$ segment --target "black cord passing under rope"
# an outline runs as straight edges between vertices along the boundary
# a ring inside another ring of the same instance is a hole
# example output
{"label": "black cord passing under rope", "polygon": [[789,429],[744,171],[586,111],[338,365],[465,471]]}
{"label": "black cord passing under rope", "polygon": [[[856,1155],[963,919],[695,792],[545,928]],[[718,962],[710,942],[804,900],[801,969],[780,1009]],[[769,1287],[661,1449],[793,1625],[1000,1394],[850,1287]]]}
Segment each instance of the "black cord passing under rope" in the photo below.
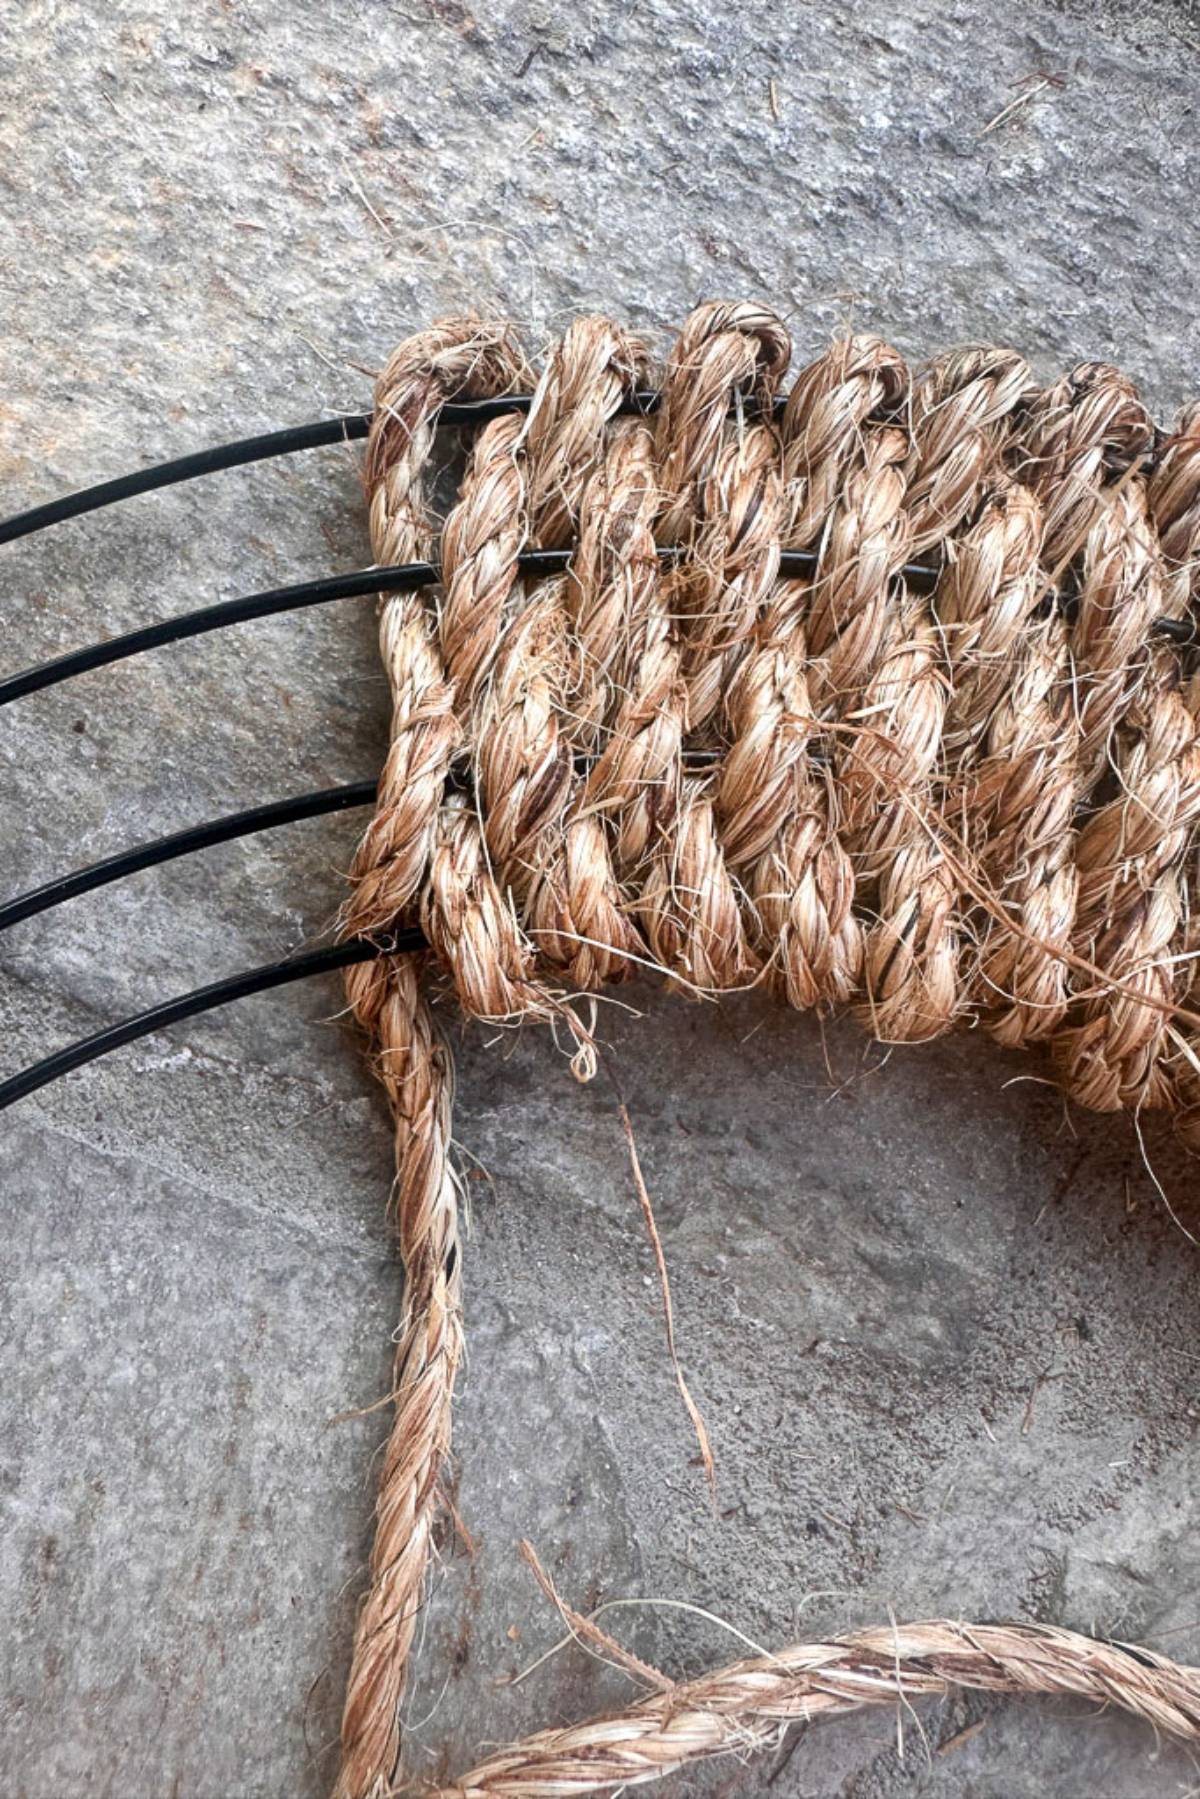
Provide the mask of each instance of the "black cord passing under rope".
{"label": "black cord passing under rope", "polygon": [[111,1051],[181,1021],[239,999],[296,981],[395,953],[410,953],[425,946],[424,935],[415,928],[398,931],[386,945],[362,937],[283,959],[228,977],[167,1001],[64,1048],[0,1084],[0,1111],[45,1085]]}
{"label": "black cord passing under rope", "polygon": [[[155,464],[66,495],[0,521],[0,544],[20,539],[61,522],[96,511],[138,495],[184,482],[222,470],[256,463],[308,449],[361,440],[368,436],[372,413],[340,415],[242,439]],[[439,424],[448,427],[479,426],[502,414],[529,411],[531,395],[445,404],[439,416]],[[630,410],[648,412],[657,404],[657,394],[638,394],[631,403]]]}
{"label": "black cord passing under rope", "polygon": [[[366,569],[248,595],[157,622],[26,669],[0,680],[0,706],[147,650],[255,619],[327,603],[385,592],[415,591],[440,582],[440,571],[432,562],[420,562]],[[516,560],[523,576],[541,578],[563,573],[570,567],[571,548],[522,551]],[[815,571],[816,552],[783,550],[780,557],[780,578],[807,578]],[[939,571],[929,564],[908,564],[899,572],[916,588],[928,592],[936,583]],[[680,557],[678,546],[665,546],[658,553],[667,564]]]}
{"label": "black cord passing under rope", "polygon": [[[416,591],[440,582],[440,571],[434,563],[424,561],[359,570],[247,595],[172,617],[29,667],[0,680],[0,706],[148,650],[244,622],[319,605],[386,592]],[[523,576],[542,579],[568,571],[573,549],[521,551],[516,561]],[[809,579],[816,572],[818,553],[813,551],[784,550],[780,553],[779,574],[781,579]],[[933,564],[907,563],[896,572],[916,591],[930,594],[936,587],[941,570]],[[1158,618],[1151,629],[1182,644],[1194,641],[1194,621]],[[680,559],[680,546],[662,546],[657,553],[665,564]]]}
{"label": "black cord passing under rope", "polygon": [[[132,497],[226,469],[243,466],[313,448],[362,440],[368,435],[373,413],[336,416],[245,438],[149,466],[75,492],[0,520],[0,544],[20,539],[61,522],[98,510]],[[511,395],[480,400],[448,402],[439,409],[438,428],[475,428],[500,415],[529,412],[533,395]],[[621,409],[625,413],[648,415],[656,411],[660,397],[654,390],[632,394]],[[776,400],[774,411],[780,414],[787,401]]]}
{"label": "black cord passing under rope", "polygon": [[[153,624],[19,672],[0,681],[0,705],[148,649],[260,617],[379,592],[416,591],[441,579],[433,563],[419,563],[363,570],[245,596]],[[67,1047],[0,1084],[0,1110],[110,1050],[233,1000],[384,954],[417,950],[426,942],[418,929],[402,930],[386,945],[358,938],[234,975],[163,1003]],[[368,435],[372,414],[351,414],[247,438],[128,473],[0,521],[0,545],[140,494],[215,472],[321,446],[360,440]],[[218,819],[139,846],[59,878],[0,906],[0,929],[132,873],[214,844],[292,821],[370,803],[376,783],[364,782],[299,796]],[[529,411],[532,395],[446,404],[439,413],[439,427],[477,426],[506,413]],[[569,567],[571,550],[528,551],[517,558],[522,573],[533,578],[561,573]],[[808,578],[816,571],[814,552],[784,551],[779,571],[782,578]],[[914,587],[927,592],[935,587],[941,570],[926,564],[908,564],[898,573]],[[1193,642],[1194,622],[1162,618],[1154,630],[1179,642]],[[659,394],[642,391],[629,397],[624,412],[648,414],[658,408]],[[679,547],[665,547],[658,552],[666,563],[679,557]],[[788,403],[782,395],[771,406],[777,417]]]}
{"label": "black cord passing under rope", "polygon": [[[246,596],[157,623],[18,672],[0,681],[0,705],[148,649],[251,619],[382,591],[411,591],[438,582],[438,572],[431,563],[415,563],[377,570],[364,570]],[[373,414],[347,414],[242,439],[140,469],[0,520],[0,545],[34,533],[53,525],[138,495],[219,471],[326,445],[366,438]],[[509,395],[489,399],[446,403],[438,413],[438,427],[476,427],[501,415],[530,411],[533,395]],[[558,574],[568,565],[570,551],[529,551],[518,558],[523,572],[531,576]],[[815,552],[785,551],[779,572],[785,577],[806,578],[815,573],[818,558]],[[898,573],[919,591],[933,591],[941,570],[934,565],[906,564]],[[628,396],[620,412],[648,416],[659,408],[660,392],[646,389]],[[1191,642],[1195,630],[1191,622],[1162,618],[1155,623],[1155,631],[1178,642]],[[780,417],[789,401],[778,395],[769,410]],[[667,561],[678,556],[679,549],[668,547],[659,552]],[[743,403],[751,416],[759,409],[751,399]]]}
{"label": "black cord passing under rope", "polygon": [[[223,816],[135,846],[51,880],[0,905],[0,932],[18,923],[136,873],[200,851],[208,847],[303,820],[371,805],[377,794],[377,780],[365,780],[309,792]],[[684,767],[698,771],[712,764],[716,752],[703,749],[683,749]],[[451,771],[451,783],[470,790],[457,771]],[[586,773],[588,758],[577,758],[577,772]]]}
{"label": "black cord passing under rope", "polygon": [[[369,433],[373,412],[340,415],[239,439],[139,469],[63,496],[0,520],[0,545],[136,496],[227,469],[249,465],[308,449],[364,440]],[[497,417],[531,410],[533,394],[444,403],[437,413],[437,428],[477,428]],[[662,395],[656,390],[641,390],[627,396],[617,411],[623,415],[650,416],[657,412]],[[788,395],[777,395],[770,404],[770,416],[781,420],[788,403]],[[752,397],[738,400],[748,417],[762,416],[762,409]],[[903,411],[881,410],[876,422],[895,422],[904,418]],[[1155,455],[1142,456],[1142,469],[1154,467]]]}

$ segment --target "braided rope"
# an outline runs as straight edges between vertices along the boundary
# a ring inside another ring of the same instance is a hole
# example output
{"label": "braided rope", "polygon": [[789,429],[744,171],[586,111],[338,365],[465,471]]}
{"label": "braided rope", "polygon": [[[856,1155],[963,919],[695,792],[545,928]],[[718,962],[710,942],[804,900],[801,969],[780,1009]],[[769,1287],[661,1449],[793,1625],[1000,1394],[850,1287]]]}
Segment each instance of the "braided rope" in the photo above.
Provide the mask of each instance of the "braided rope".
{"label": "braided rope", "polygon": [[[1046,1041],[1066,1090],[1091,1108],[1167,1108],[1200,1141],[1196,895],[1200,826],[1200,683],[1151,628],[1158,617],[1184,618],[1200,592],[1200,407],[1163,443],[1122,373],[1089,363],[1043,391],[1012,351],[971,347],[912,374],[895,350],[868,335],[840,340],[796,377],[784,406],[773,410],[792,352],[784,325],[759,305],[710,302],[689,316],[668,359],[653,422],[622,415],[651,372],[644,348],[604,318],[575,321],[535,378],[508,330],[476,319],[446,321],[402,344],[380,377],[365,469],[373,547],[381,564],[433,555],[427,492],[440,405],[535,386],[528,417],[497,417],[475,439],[441,537],[442,588],[383,601],[379,639],[393,697],[391,743],[342,920],[347,933],[381,936],[417,916],[466,1013],[488,1020],[559,1016],[577,1033],[577,1073],[592,1068],[590,1044],[565,999],[652,965],[692,992],[767,983],[796,1007],[851,1006],[882,1041],[920,1041],[973,1014],[1005,1045]],[[372,1041],[396,1121],[396,1221],[407,1278],[373,1555],[346,1700],[338,1799],[380,1799],[396,1770],[399,1704],[422,1596],[462,1341],[457,1195],[449,1159],[451,1070],[412,961],[388,957],[349,971],[349,1002]],[[859,1633],[682,1683],[609,1717],[496,1754],[443,1796],[573,1794],[652,1778],[687,1761],[772,1740],[780,1723],[960,1686],[1075,1693],[1121,1704],[1163,1729],[1200,1741],[1200,1672],[1054,1630],[935,1624]],[[516,558],[525,546],[577,546],[567,576],[525,581]],[[942,561],[934,594],[915,594],[898,572],[917,553]],[[779,577],[781,549],[816,552],[811,582]]]}

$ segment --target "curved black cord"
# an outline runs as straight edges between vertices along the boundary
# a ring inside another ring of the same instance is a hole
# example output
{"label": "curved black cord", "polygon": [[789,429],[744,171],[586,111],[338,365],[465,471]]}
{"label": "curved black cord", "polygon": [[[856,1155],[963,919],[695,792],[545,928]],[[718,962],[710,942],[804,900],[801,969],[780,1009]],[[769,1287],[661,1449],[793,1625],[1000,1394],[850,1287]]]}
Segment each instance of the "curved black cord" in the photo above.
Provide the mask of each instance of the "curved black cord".
{"label": "curved black cord", "polygon": [[153,465],[42,504],[0,521],[0,543],[13,541],[67,519],[94,511],[141,493],[183,482],[209,473],[289,454],[303,449],[364,438],[368,432],[371,414],[342,416],[254,436]]}
{"label": "curved black cord", "polygon": [[[429,561],[371,568],[248,595],[183,614],[83,648],[0,679],[0,707],[22,697],[55,686],[84,672],[115,663],[140,652],[246,621],[341,600],[384,592],[415,591],[440,581],[440,570]],[[522,551],[517,560],[522,573],[531,578],[545,578],[568,570],[572,549]],[[817,554],[812,551],[785,550],[780,553],[779,574],[784,579],[810,579],[816,570]],[[897,572],[915,591],[929,593],[935,588],[941,571],[937,565],[910,562]],[[1195,622],[1161,618],[1151,626],[1156,633],[1187,644],[1194,640]],[[676,561],[681,553],[679,546],[662,546],[657,553],[664,562]]]}
{"label": "curved black cord", "polygon": [[0,705],[149,649],[259,617],[387,590],[416,590],[435,578],[435,572],[428,563],[416,563],[392,569],[364,570],[253,594],[179,615],[55,658],[0,680]]}
{"label": "curved black cord", "polygon": [[[152,465],[66,495],[0,521],[0,544],[30,535],[62,521],[101,509],[134,496],[226,469],[255,463],[311,448],[362,440],[368,435],[372,413],[341,415],[239,440]],[[528,411],[531,395],[446,404],[441,410],[438,422],[448,427],[480,425],[505,412]],[[638,396],[634,409],[650,411],[657,395]]]}
{"label": "curved black cord", "polygon": [[361,937],[288,958],[231,976],[160,1004],[64,1048],[0,1084],[0,1111],[67,1073],[115,1049],[185,1019],[248,996],[298,980],[393,953],[409,953],[425,946],[423,934],[415,928],[398,931],[386,947]]}
{"label": "curved black cord", "polygon": [[[368,434],[373,413],[343,415],[256,435],[152,465],[78,491],[0,520],[0,544],[24,537],[68,519],[95,511],[136,495],[181,483],[213,472],[266,460],[310,448],[365,439]],[[534,396],[527,394],[446,403],[439,409],[436,422],[439,428],[473,428],[508,413],[528,413]],[[627,415],[651,415],[657,410],[661,396],[657,390],[642,390],[628,396],[619,410]],[[772,403],[773,415],[780,417],[788,401],[780,395]],[[747,403],[747,411],[754,413],[754,403]]]}
{"label": "curved black cord", "polygon": [[[302,820],[373,804],[378,792],[378,781],[366,780],[310,792],[224,816],[138,845],[59,877],[0,905],[0,932],[17,923],[54,908],[74,898],[154,866],[192,854],[214,845]],[[685,767],[702,770],[715,760],[715,750],[682,750]],[[585,773],[589,761],[577,758],[578,772]],[[452,770],[452,780],[461,778]]]}
{"label": "curved black cord", "polygon": [[[60,522],[98,510],[128,498],[229,468],[242,466],[312,448],[364,439],[368,435],[373,413],[342,415],[252,436],[151,465],[64,496],[0,520],[0,545],[27,536]],[[528,413],[534,396],[527,394],[446,403],[439,409],[436,422],[439,428],[474,428],[507,413]],[[625,414],[650,415],[657,411],[661,396],[657,390],[642,390],[628,396],[618,410]],[[774,418],[781,418],[788,403],[788,395],[776,395],[769,409]],[[1156,456],[1150,453],[1141,459],[1143,469],[1153,468]],[[760,410],[753,399],[742,402],[752,417]],[[880,421],[896,414],[880,412]]]}
{"label": "curved black cord", "polygon": [[[368,435],[372,413],[343,415],[256,435],[149,466],[75,492],[0,520],[0,544],[16,540],[68,519],[98,510],[136,495],[163,488],[218,471],[282,456],[310,448],[361,440]],[[446,403],[438,413],[437,425],[449,428],[479,426],[502,414],[529,411],[532,395],[511,395],[488,399]],[[624,411],[651,414],[659,402],[655,391],[631,395]]]}
{"label": "curved black cord", "polygon": [[[432,562],[415,563],[366,569],[245,596],[173,617],[67,654],[0,679],[0,706],[92,670],[124,659],[142,651],[257,618],[379,592],[412,591],[437,583],[441,574]],[[571,549],[526,550],[517,557],[520,571],[533,579],[564,572],[570,565]],[[810,578],[817,564],[815,551],[782,551],[779,572],[782,578]],[[907,564],[899,573],[919,591],[931,591],[940,571],[930,564]],[[674,546],[664,546],[658,553],[665,562],[675,560],[681,552]]]}
{"label": "curved black cord", "polygon": [[[362,570],[244,596],[180,615],[86,647],[16,673],[0,681],[0,706],[87,672],[153,648],[246,621],[321,604],[388,591],[415,591],[438,580],[437,568],[426,561]],[[556,574],[566,567],[570,551],[527,551],[520,559],[522,568],[534,575]]]}
{"label": "curved black cord", "polygon": [[134,873],[221,843],[293,822],[372,804],[377,792],[377,782],[367,780],[315,791],[217,818],[137,846],[60,877],[0,905],[0,931],[80,895],[116,881]]}

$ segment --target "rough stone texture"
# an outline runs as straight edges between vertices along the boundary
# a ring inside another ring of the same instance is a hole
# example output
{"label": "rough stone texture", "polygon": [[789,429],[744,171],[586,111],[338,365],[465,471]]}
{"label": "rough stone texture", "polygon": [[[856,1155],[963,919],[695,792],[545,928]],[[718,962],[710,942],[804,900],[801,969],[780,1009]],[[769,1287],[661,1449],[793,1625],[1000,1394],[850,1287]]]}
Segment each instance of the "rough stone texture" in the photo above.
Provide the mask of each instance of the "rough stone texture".
{"label": "rough stone texture", "polygon": [[[658,337],[707,294],[758,293],[786,312],[803,356],[848,317],[918,354],[972,336],[1017,342],[1046,375],[1081,356],[1118,356],[1165,417],[1198,386],[1198,20],[1190,7],[863,0],[855,7],[661,0],[656,5],[266,4],[34,4],[0,22],[0,276],[10,320],[0,347],[0,504],[5,512],[159,455],[366,402],[368,369],[415,324],[472,300],[512,311],[540,341],[580,307],[607,307]],[[1197,1253],[1168,1220],[1127,1122],[1067,1116],[1038,1069],[970,1037],[885,1059],[856,1035],[755,1005],[689,1009],[645,992],[646,1017],[605,1014],[674,1276],[682,1353],[719,1453],[718,1515],[710,1511],[664,1353],[656,1287],[609,1086],[576,1089],[555,1049],[535,1031],[497,1045],[459,1031],[458,1134],[479,1165],[468,1270],[471,1363],[458,1410],[462,1510],[477,1552],[446,1557],[411,1700],[413,1767],[461,1766],[482,1742],[590,1712],[622,1682],[571,1649],[515,1689],[502,1683],[558,1634],[515,1552],[527,1534],[573,1599],[685,1599],[766,1643],[896,1615],[1033,1616],[1140,1639],[1197,1659]],[[119,1053],[3,1117],[0,1793],[313,1796],[323,1789],[367,1534],[381,1412],[332,1422],[381,1395],[399,1285],[382,1214],[391,1169],[384,1107],[342,1026],[333,982],[249,1002]],[[164,650],[15,706],[0,719],[5,890],[214,812],[374,770],[387,712],[368,602],[351,602]],[[362,562],[366,545],[352,453],[329,451],[223,476],[67,526],[3,551],[0,640],[6,669],[191,604]],[[219,849],[15,929],[3,944],[3,1070],[168,993],[264,959],[321,930],[337,903],[356,824],[346,817]],[[967,1702],[810,1732],[771,1794],[1141,1796],[1194,1788],[1192,1761],[1128,1722],[1049,1705]],[[649,1605],[609,1619],[673,1672],[728,1659],[738,1644],[705,1617]],[[1146,1143],[1175,1209],[1197,1223],[1190,1170],[1161,1130]],[[663,1793],[762,1793],[767,1771],[732,1763]],[[1036,70],[1056,77],[1005,125],[984,129]]]}

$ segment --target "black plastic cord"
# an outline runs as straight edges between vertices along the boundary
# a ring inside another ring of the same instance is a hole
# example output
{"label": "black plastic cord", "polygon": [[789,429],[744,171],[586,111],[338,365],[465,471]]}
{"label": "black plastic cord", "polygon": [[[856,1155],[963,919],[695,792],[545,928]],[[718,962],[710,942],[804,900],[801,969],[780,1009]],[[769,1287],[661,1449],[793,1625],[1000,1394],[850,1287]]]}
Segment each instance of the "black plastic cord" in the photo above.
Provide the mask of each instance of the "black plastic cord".
{"label": "black plastic cord", "polygon": [[218,844],[293,822],[368,805],[376,796],[377,782],[365,781],[314,791],[211,820],[137,846],[60,877],[0,905],[0,931],[76,897],[140,871]]}
{"label": "black plastic cord", "polygon": [[[79,896],[149,868],[204,850],[208,847],[310,818],[367,806],[377,797],[378,782],[367,780],[306,793],[231,814],[132,847],[100,861],[68,873],[0,905],[0,931]],[[718,752],[707,749],[684,749],[681,753],[685,768],[699,772],[714,763]],[[459,769],[450,770],[450,785],[469,793],[470,783]],[[590,764],[587,757],[576,758],[577,773],[585,775]]]}
{"label": "black plastic cord", "polygon": [[364,570],[249,595],[170,618],[59,657],[0,680],[0,706],[99,667],[106,666],[146,650],[256,618],[381,591],[417,590],[436,576],[430,564],[416,563],[393,569]]}
{"label": "black plastic cord", "polygon": [[[27,510],[0,521],[0,544],[19,539],[65,520],[98,510],[134,496],[180,483],[221,470],[251,464],[310,448],[361,440],[368,435],[373,413],[343,415],[256,435],[149,466]],[[437,411],[438,428],[476,428],[501,415],[529,412],[533,396],[528,394],[446,403]],[[628,396],[619,409],[620,413],[647,416],[657,411],[661,399],[658,390],[643,390]],[[772,402],[772,415],[780,418],[788,400],[781,395]],[[745,402],[748,414],[758,411],[753,402]]]}
{"label": "black plastic cord", "polygon": [[[379,592],[415,591],[440,581],[440,570],[429,561],[367,569],[253,594],[173,617],[20,671],[0,681],[0,706],[92,670],[156,647],[254,619]],[[522,574],[539,579],[566,571],[573,551],[565,549],[522,551],[517,560]],[[809,551],[782,551],[779,571],[782,578],[808,578],[815,570],[816,554]],[[930,591],[938,579],[938,568],[922,564],[907,564],[899,573],[920,591]],[[680,550],[669,545],[658,552],[666,563],[678,558]]]}
{"label": "black plastic cord", "polygon": [[[386,592],[415,591],[440,582],[440,571],[434,563],[422,562],[371,568],[244,596],[158,622],[30,667],[0,680],[0,707],[27,695],[53,687],[82,673],[118,662],[143,651],[255,619],[337,601]],[[519,570],[529,578],[545,578],[568,570],[573,550],[565,549],[521,551],[517,559]],[[814,576],[817,552],[786,550],[780,553],[779,576],[785,579],[807,579]],[[941,571],[936,565],[909,562],[897,572],[916,592],[933,592]],[[1162,617],[1153,622],[1153,632],[1189,645],[1195,638],[1195,621]],[[673,562],[681,556],[680,546],[663,546],[658,553],[663,562]]]}
{"label": "black plastic cord", "polygon": [[408,953],[424,947],[425,938],[416,928],[398,931],[386,946],[360,938],[280,960],[227,978],[165,1002],[62,1049],[0,1084],[0,1111],[69,1072],[113,1050],[183,1020],[243,998],[299,980],[374,959],[389,953]]}
{"label": "black plastic cord", "polygon": [[221,470],[285,455],[304,449],[365,438],[369,427],[371,414],[341,416],[242,439],[138,470],[62,497],[0,521],[0,544],[18,539],[65,520],[97,510],[130,497]]}
{"label": "black plastic cord", "polygon": [[[0,520],[0,544],[22,538],[60,522],[98,510],[140,494],[182,483],[220,470],[247,465],[311,448],[362,440],[368,435],[372,413],[342,415],[249,437],[156,464],[89,487]],[[445,404],[437,421],[447,427],[480,425],[503,413],[528,411],[532,396],[509,396],[504,398]],[[630,410],[652,411],[657,395],[637,395]]]}
{"label": "black plastic cord", "polygon": [[[80,516],[135,496],[225,469],[247,465],[310,448],[361,440],[368,435],[373,413],[342,415],[245,438],[149,466],[72,493],[0,520],[0,544],[13,541],[74,517]],[[436,414],[438,428],[474,428],[504,414],[529,412],[534,396],[526,394],[445,403]],[[642,390],[628,396],[618,410],[624,414],[649,416],[658,410],[661,396],[657,390]],[[788,395],[777,395],[768,410],[775,419],[781,418],[788,403]],[[739,400],[749,416],[758,416],[761,409],[753,399]],[[904,415],[884,411],[876,415],[880,423]],[[1154,467],[1155,455],[1143,456],[1142,469]]]}
{"label": "black plastic cord", "polygon": [[1178,644],[1190,646],[1196,642],[1197,628],[1195,619],[1191,615],[1182,619],[1165,616],[1161,616],[1154,621],[1152,629],[1156,634]]}
{"label": "black plastic cord", "polygon": [[[369,431],[372,413],[343,415],[249,437],[153,465],[95,485],[0,520],[0,544],[22,538],[60,522],[98,510],[131,497],[225,469],[242,466],[312,448],[365,439]],[[478,426],[506,413],[529,412],[532,395],[512,395],[489,399],[447,403],[439,409],[437,424],[448,428]],[[646,391],[631,396],[623,410],[632,413],[650,414],[658,407],[658,393]]]}
{"label": "black plastic cord", "polygon": [[[366,569],[245,596],[170,618],[23,670],[0,681],[0,705],[141,652],[249,620],[384,591],[415,591],[438,580],[438,569],[426,561],[403,565]],[[570,550],[525,552],[520,559],[522,568],[532,575],[554,574],[566,568]]]}

